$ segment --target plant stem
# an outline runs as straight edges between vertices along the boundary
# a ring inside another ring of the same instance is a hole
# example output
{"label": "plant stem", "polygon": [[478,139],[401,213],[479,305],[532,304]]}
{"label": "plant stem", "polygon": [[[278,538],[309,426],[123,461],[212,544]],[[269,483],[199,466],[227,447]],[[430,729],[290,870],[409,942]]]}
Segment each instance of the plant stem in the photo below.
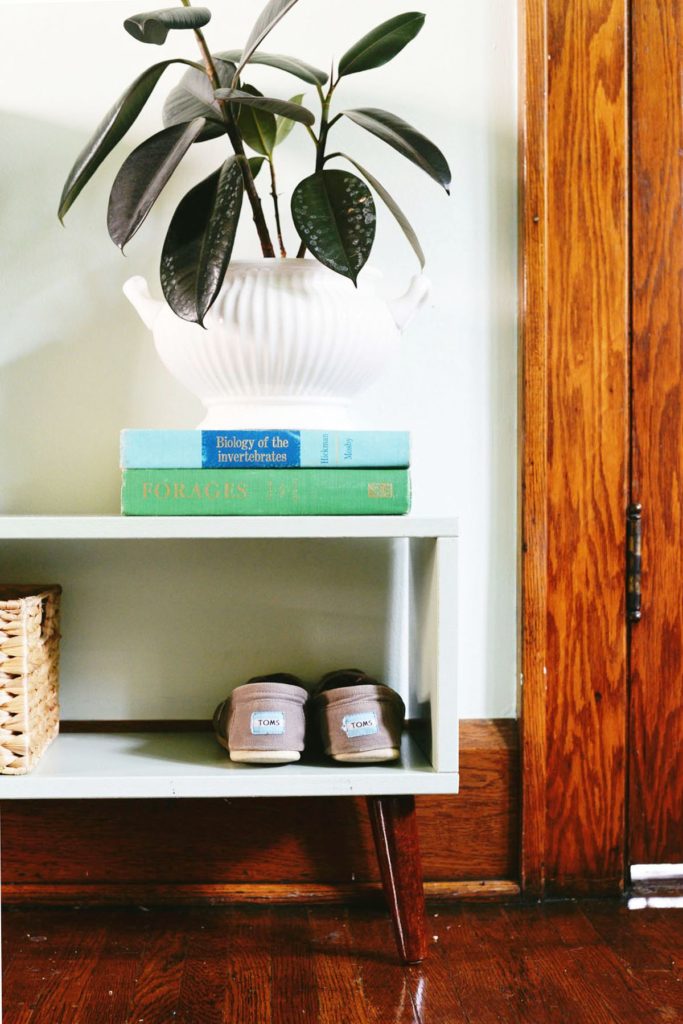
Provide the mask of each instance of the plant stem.
{"label": "plant stem", "polygon": [[275,258],[275,253],[263,210],[260,197],[256,188],[253,176],[244,149],[240,135],[231,113],[228,113],[227,131],[235,153],[243,158],[240,162],[246,191],[252,208],[253,218],[260,241],[263,256],[267,258]]}
{"label": "plant stem", "polygon": [[[330,106],[336,83],[333,83],[331,74],[329,87],[325,95],[319,86],[317,87],[322,106],[320,130],[317,139],[313,136],[316,146],[316,160],[315,169],[316,173],[323,170],[326,158],[325,151],[329,129],[339,119],[339,115],[330,121],[329,116]],[[303,258],[307,248],[306,244],[302,241],[297,254],[297,258]]]}
{"label": "plant stem", "polygon": [[[239,161],[242,172],[245,188],[252,210],[254,222],[262,249],[263,256],[267,258],[275,258],[275,253],[260,199],[235,121],[228,103],[219,101],[227,133],[235,153],[245,159]],[[219,89],[221,85],[213,59],[201,29],[195,29],[194,31],[204,62],[207,75],[214,90]],[[191,7],[191,0],[182,0],[183,6]]]}
{"label": "plant stem", "polygon": [[274,210],[280,254],[282,258],[287,258],[287,253],[284,244],[282,233],[279,204],[279,199],[277,191],[276,179],[274,163],[272,156],[268,156],[268,161],[271,179],[271,195],[273,200]]}
{"label": "plant stem", "polygon": [[329,129],[329,111],[333,90],[331,85],[323,101],[320,130],[318,138],[316,161],[316,172],[323,169],[326,143]]}

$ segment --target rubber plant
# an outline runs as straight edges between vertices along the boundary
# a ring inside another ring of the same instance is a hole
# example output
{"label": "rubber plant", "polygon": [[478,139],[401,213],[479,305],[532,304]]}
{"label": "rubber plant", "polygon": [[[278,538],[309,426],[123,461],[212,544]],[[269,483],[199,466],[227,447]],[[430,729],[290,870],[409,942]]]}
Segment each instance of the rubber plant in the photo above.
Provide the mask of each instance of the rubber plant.
{"label": "rubber plant", "polygon": [[[421,30],[426,16],[418,12],[402,13],[380,24],[347,50],[330,75],[297,58],[265,52],[259,48],[274,27],[299,0],[271,0],[261,12],[243,49],[211,52],[202,29],[212,18],[209,10],[182,0],[183,5],[135,15],[124,21],[125,31],[144,44],[161,45],[173,31],[193,31],[202,60],[172,58],[150,65],[127,88],[105,116],[75,162],[64,184],[59,206],[60,221],[103,161],[131,128],[167,68],[185,64],[184,75],[168,95],[163,110],[163,128],[132,151],[116,175],[110,195],[107,220],[110,237],[121,250],[136,233],[175,170],[195,145],[224,135],[231,151],[220,167],[185,194],[171,220],[161,253],[160,276],[165,299],[180,318],[202,324],[220,289],[231,258],[238,222],[246,194],[264,258],[275,258],[275,248],[255,179],[267,164],[278,251],[285,258],[274,153],[296,124],[304,126],[314,147],[314,171],[297,185],[291,197],[292,218],[300,240],[297,256],[303,257],[307,250],[321,263],[355,282],[370,254],[375,236],[376,214],[373,192],[389,207],[423,267],[424,255],[413,228],[388,191],[365,167],[344,152],[328,151],[332,129],[343,117],[377,137],[421,169],[448,192],[451,178],[448,162],[437,146],[399,116],[373,106],[332,112],[332,102],[344,78],[384,65],[398,55]],[[304,102],[304,92],[285,100],[263,95],[245,79],[255,65],[267,65],[297,78],[316,93],[320,108],[317,118]]]}

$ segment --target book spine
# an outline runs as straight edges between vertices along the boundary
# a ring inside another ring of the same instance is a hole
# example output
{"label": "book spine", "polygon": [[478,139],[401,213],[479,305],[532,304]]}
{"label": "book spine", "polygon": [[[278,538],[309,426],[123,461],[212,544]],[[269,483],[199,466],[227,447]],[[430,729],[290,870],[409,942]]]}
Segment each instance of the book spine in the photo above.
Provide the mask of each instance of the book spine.
{"label": "book spine", "polygon": [[401,431],[229,431],[123,430],[121,436],[121,468],[164,468],[257,469],[321,468],[408,467],[410,459],[409,433]]}
{"label": "book spine", "polygon": [[202,468],[202,432],[198,430],[136,430],[128,429],[122,431],[120,437],[120,465],[122,469],[151,467],[163,469]]}
{"label": "book spine", "polygon": [[247,470],[193,470],[125,469],[122,476],[121,506],[123,514],[140,516],[271,515],[395,515],[407,513],[410,506],[409,474],[407,469],[371,470],[329,470],[295,469],[286,472],[265,470],[257,473]]}

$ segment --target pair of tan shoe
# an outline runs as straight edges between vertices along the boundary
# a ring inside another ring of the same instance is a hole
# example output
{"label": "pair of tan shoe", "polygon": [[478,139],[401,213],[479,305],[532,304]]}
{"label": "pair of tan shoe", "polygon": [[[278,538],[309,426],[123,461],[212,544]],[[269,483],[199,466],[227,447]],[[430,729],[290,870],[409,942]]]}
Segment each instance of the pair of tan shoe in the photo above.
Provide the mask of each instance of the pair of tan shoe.
{"label": "pair of tan shoe", "polygon": [[215,709],[213,724],[217,740],[228,752],[234,762],[282,764],[299,761],[306,744],[311,750],[320,749],[335,761],[347,763],[375,763],[396,760],[400,755],[400,740],[405,712],[404,702],[396,692],[358,669],[342,669],[324,675],[310,696],[299,678],[283,673],[255,677],[234,689],[231,695]]}

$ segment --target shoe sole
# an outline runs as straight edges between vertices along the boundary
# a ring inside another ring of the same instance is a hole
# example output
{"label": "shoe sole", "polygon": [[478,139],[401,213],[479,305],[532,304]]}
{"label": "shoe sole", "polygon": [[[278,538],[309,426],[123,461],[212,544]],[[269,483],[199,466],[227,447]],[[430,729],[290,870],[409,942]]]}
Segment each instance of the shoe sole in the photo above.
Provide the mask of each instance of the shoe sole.
{"label": "shoe sole", "polygon": [[273,751],[237,750],[231,751],[227,741],[217,734],[215,738],[220,745],[228,752],[231,760],[240,763],[256,763],[279,764],[293,763],[300,760],[300,752],[291,750]]}
{"label": "shoe sole", "polygon": [[375,750],[361,751],[342,754],[337,754],[331,755],[332,759],[338,762],[347,763],[376,763],[397,760],[400,755],[399,748],[379,748]]}
{"label": "shoe sole", "polygon": [[276,751],[234,750],[229,750],[230,759],[235,762],[240,763],[286,764],[299,761],[301,756],[299,751],[289,750]]}

